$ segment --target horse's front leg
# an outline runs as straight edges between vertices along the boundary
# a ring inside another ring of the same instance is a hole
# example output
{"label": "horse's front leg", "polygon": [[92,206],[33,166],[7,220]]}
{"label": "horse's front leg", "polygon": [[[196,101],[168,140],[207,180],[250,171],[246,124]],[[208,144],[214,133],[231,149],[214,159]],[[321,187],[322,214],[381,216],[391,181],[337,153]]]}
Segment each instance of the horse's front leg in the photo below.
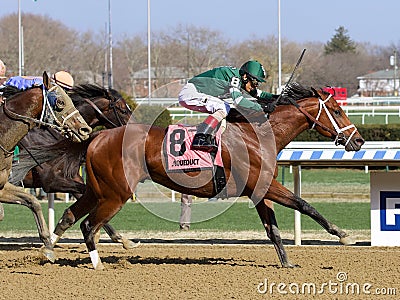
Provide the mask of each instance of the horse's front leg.
{"label": "horse's front leg", "polygon": [[19,204],[28,207],[32,211],[37,227],[40,238],[44,245],[42,249],[43,253],[49,261],[54,262],[55,260],[55,256],[50,238],[50,234],[45,220],[43,215],[42,208],[39,202],[35,197],[30,194],[26,193],[21,187],[17,187],[7,182],[2,190],[0,190],[0,201],[3,203],[15,204]]}
{"label": "horse's front leg", "polygon": [[98,225],[93,227],[90,221],[88,216],[80,225],[80,226],[89,254],[92,264],[95,270],[103,270],[104,268],[96,248],[95,237],[97,232],[100,230],[101,226]]}
{"label": "horse's front leg", "polygon": [[326,219],[312,206],[300,197],[296,195],[290,191],[276,180],[274,178],[270,186],[266,196],[269,199],[275,202],[290,208],[297,210],[301,213],[307,215],[313,219],[323,227],[327,232],[340,238],[340,242],[345,245],[354,244],[354,241],[348,236],[349,235],[337,226]]}
{"label": "horse's front leg", "polygon": [[89,213],[96,205],[97,201],[90,189],[85,194],[78,198],[76,202],[75,202],[69,207],[64,211],[63,215],[60,220],[59,220],[51,237],[52,242],[53,246],[58,242],[61,237],[65,232],[67,230],[71,227],[81,218],[85,215]]}
{"label": "horse's front leg", "polygon": [[293,268],[298,266],[291,263],[289,261],[287,254],[283,245],[282,240],[275,216],[273,208],[273,203],[270,201],[266,199],[257,203],[256,208],[262,223],[266,231],[268,237],[272,242],[274,246],[282,266],[283,267]]}
{"label": "horse's front leg", "polygon": [[108,198],[104,198],[103,200],[100,200],[98,205],[88,215],[83,221],[80,226],[94,269],[99,270],[105,269],[99,256],[96,246],[95,236],[98,231],[113,217],[118,213],[122,207],[122,205],[126,202],[120,199],[122,201],[108,201]]}
{"label": "horse's front leg", "polygon": [[[107,222],[103,227],[107,234],[113,242],[122,244],[124,249],[128,250],[139,246],[140,242],[135,243],[128,239],[124,237],[118,232]],[[66,210],[61,220],[60,219],[61,224],[58,227],[57,233],[55,233],[53,241],[57,242],[62,234],[70,227],[72,226],[75,221],[75,217],[73,215],[70,211]],[[77,199],[81,199],[79,198],[83,195],[79,193],[74,193],[73,196]],[[97,241],[100,237],[100,230],[96,239]]]}

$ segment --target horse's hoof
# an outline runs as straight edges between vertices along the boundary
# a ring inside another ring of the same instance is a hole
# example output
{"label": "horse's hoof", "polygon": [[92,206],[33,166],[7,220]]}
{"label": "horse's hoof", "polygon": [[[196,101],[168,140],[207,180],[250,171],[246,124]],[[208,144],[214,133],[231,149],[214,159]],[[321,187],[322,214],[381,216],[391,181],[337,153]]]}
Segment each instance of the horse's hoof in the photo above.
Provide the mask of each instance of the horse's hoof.
{"label": "horse's hoof", "polygon": [[348,236],[347,236],[340,238],[339,242],[344,245],[354,245],[356,243],[355,240]]}
{"label": "horse's hoof", "polygon": [[51,262],[54,263],[56,259],[54,251],[51,249],[47,249],[49,248],[42,247],[41,251],[46,258]]}
{"label": "horse's hoof", "polygon": [[281,267],[286,268],[299,268],[300,266],[300,265],[289,263],[291,262],[288,262],[281,265],[283,266]]}
{"label": "horse's hoof", "polygon": [[138,247],[140,245],[140,241],[136,242],[138,243],[132,242],[131,240],[127,240],[125,238],[122,242],[123,244],[123,248],[127,250]]}
{"label": "horse's hoof", "polygon": [[93,268],[97,271],[99,271],[104,270],[104,266],[101,261],[96,265],[97,266]]}

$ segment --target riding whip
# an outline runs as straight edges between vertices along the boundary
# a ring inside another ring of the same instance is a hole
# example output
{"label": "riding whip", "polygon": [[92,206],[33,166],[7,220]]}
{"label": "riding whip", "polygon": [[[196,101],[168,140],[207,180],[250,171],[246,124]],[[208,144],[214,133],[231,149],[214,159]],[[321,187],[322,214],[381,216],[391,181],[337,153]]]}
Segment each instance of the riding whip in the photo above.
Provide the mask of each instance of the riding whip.
{"label": "riding whip", "polygon": [[[290,84],[297,69],[300,64],[305,53],[306,49],[304,48],[293,70],[290,77],[285,86],[285,87],[279,96],[276,101],[278,103],[284,92]],[[290,98],[289,97],[289,101],[294,105],[297,107],[298,105],[297,103]]]}

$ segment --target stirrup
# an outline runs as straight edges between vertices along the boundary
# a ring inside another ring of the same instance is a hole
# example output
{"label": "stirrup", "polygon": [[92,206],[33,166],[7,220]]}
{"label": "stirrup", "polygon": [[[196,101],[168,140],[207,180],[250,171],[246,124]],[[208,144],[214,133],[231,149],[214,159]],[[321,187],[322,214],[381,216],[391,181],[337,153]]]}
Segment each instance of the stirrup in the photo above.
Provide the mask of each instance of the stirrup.
{"label": "stirrup", "polygon": [[193,139],[192,146],[190,147],[194,150],[198,150],[208,152],[212,152],[217,150],[218,148],[216,141],[214,136],[210,134],[198,133],[196,133]]}

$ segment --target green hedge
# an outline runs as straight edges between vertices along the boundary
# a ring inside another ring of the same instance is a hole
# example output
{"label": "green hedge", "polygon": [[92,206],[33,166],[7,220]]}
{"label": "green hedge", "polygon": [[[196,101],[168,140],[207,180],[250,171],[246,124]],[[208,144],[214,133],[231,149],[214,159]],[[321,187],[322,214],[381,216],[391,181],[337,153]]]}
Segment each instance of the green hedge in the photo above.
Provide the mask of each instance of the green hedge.
{"label": "green hedge", "polygon": [[[379,125],[375,124],[368,124],[366,125],[357,125],[358,130],[365,140],[370,141],[400,141],[400,124]],[[294,141],[329,141],[330,139],[325,137],[320,134],[315,130],[307,130],[298,136]]]}

